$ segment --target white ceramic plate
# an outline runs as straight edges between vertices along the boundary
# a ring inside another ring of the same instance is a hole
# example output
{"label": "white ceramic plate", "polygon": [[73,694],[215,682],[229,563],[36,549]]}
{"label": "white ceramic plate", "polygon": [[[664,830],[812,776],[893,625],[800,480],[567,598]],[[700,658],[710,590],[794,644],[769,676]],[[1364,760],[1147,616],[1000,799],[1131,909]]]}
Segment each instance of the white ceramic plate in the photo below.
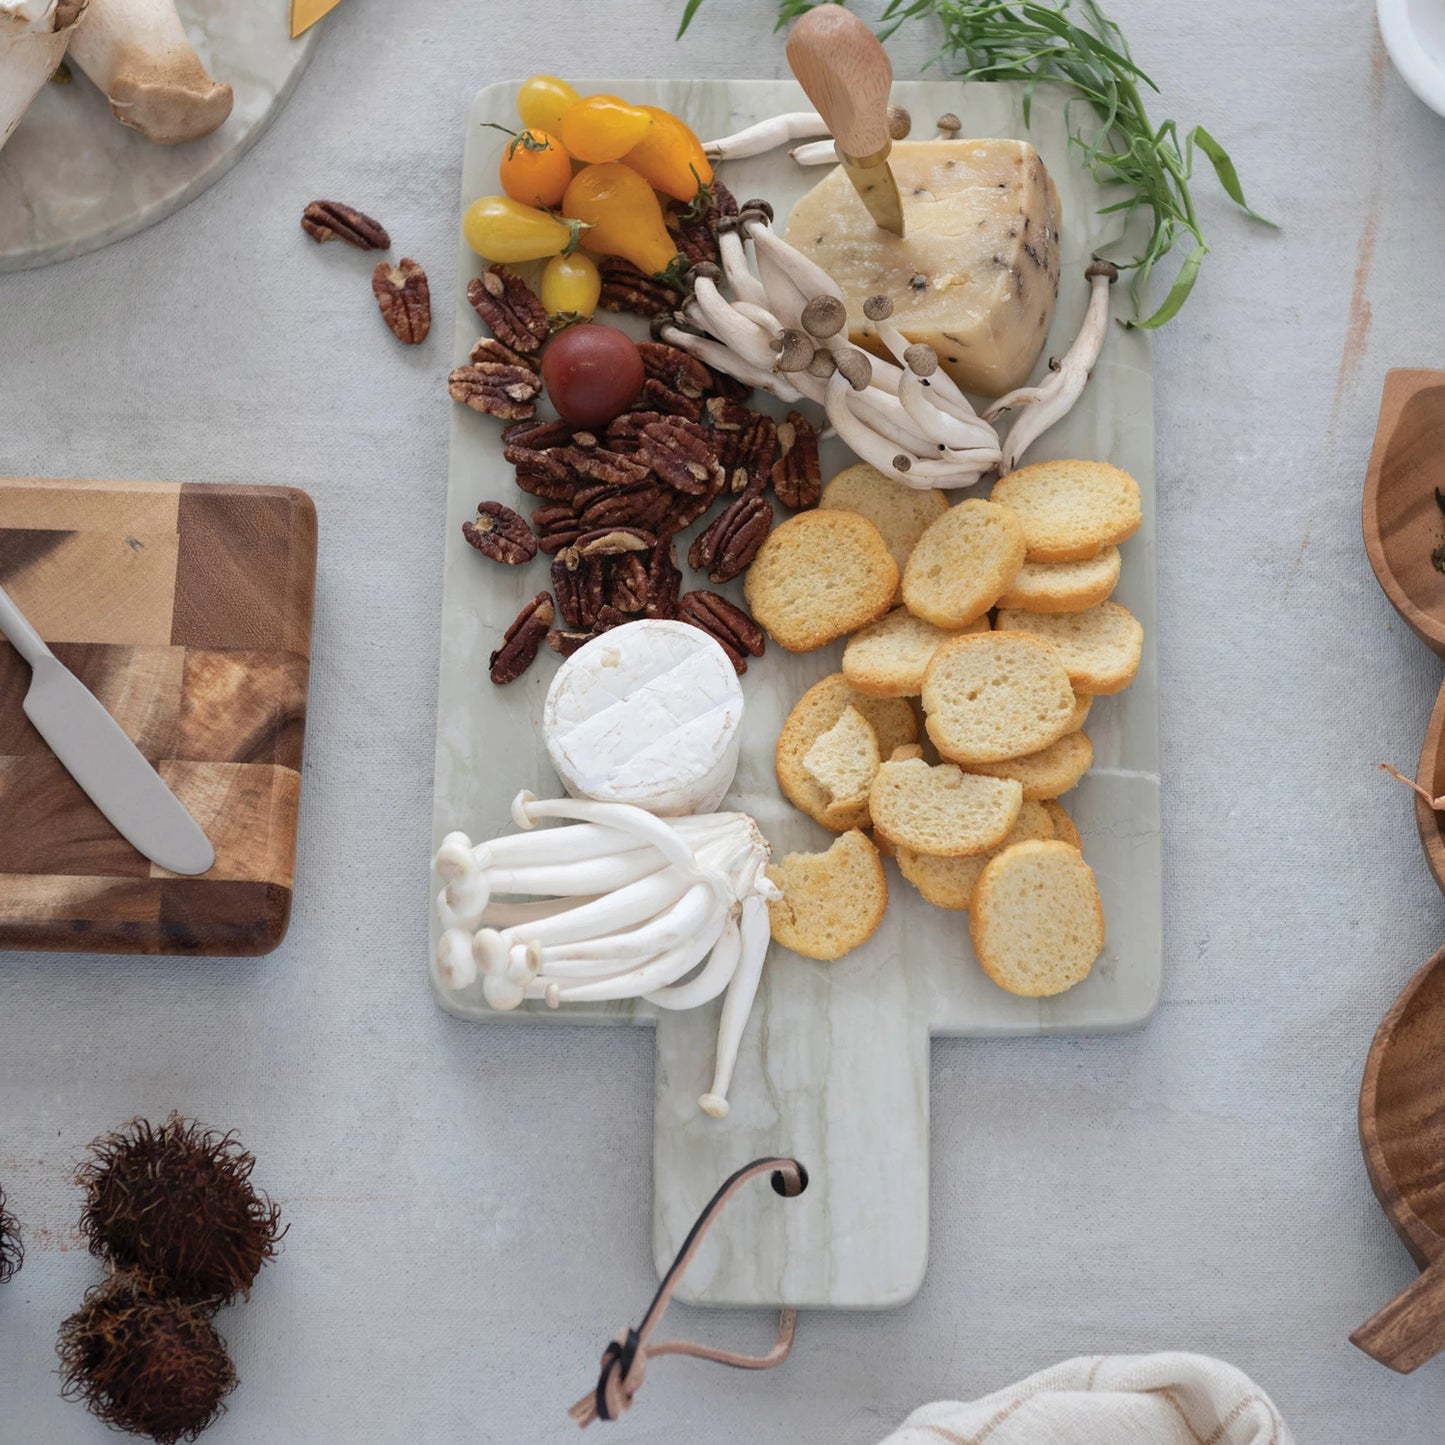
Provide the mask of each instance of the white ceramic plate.
{"label": "white ceramic plate", "polygon": [[1417,97],[1438,114],[1445,116],[1445,0],[1377,0],[1379,24],[1387,51],[1395,67]]}
{"label": "white ceramic plate", "polygon": [[[991,1037],[1111,1031],[1140,1025],[1154,1009],[1162,975],[1151,349],[1145,333],[1113,328],[1082,404],[1029,455],[1108,458],[1138,477],[1144,497],[1145,527],[1126,544],[1118,598],[1144,622],[1147,641],[1140,675],[1129,692],[1096,701],[1086,727],[1095,745],[1095,770],[1066,798],[1101,886],[1109,944],[1086,982],[1058,998],[1035,1001],[1006,995],[985,977],[973,958],[964,916],[932,908],[888,865],[891,901],[885,922],[868,944],[830,965],[773,950],[740,1055],[725,1120],[708,1119],[696,1107],[711,1078],[717,1009],[662,1014],[641,1003],[495,1014],[483,1002],[480,984],[451,995],[431,976],[439,1003],[456,1015],[490,1023],[642,1023],[657,1026],[654,1249],[661,1266],[669,1263],[698,1210],[729,1170],[762,1154],[795,1153],[811,1171],[809,1191],[782,1210],[769,1190],[746,1191],[719,1221],[685,1281],[684,1296],[713,1303],[879,1307],[903,1303],[921,1283],[927,1257],[930,1033]],[[495,421],[457,406],[452,414],[435,789],[434,838],[458,828],[478,840],[510,829],[508,805],[519,787],[554,796],[561,793],[537,734],[543,699],[558,660],[546,650],[522,680],[503,689],[487,683],[487,658],[524,602],[548,584],[541,559],[522,569],[496,566],[465,545],[459,528],[485,497],[529,511],[538,503],[516,491]],[[1117,241],[1117,220],[1095,215],[1104,198],[1068,148],[1062,106],[1042,91],[1034,102],[1032,133],[1024,129],[1018,92],[1006,86],[915,82],[894,87],[925,136],[938,114],[956,110],[979,135],[1027,135],[1041,149],[1064,205],[1062,294],[1045,356],[1065,350],[1087,304],[1084,268],[1093,252]],[[839,667],[841,643],[800,657],[773,646],[742,680],[747,701],[741,767],[726,803],[756,817],[777,853],[824,848],[832,837],[782,799],[773,769],[773,747],[785,715],[809,685]],[[805,102],[792,82],[613,82],[583,84],[665,107],[706,135],[720,135]],[[462,200],[493,192],[503,139],[482,122],[515,123],[514,85],[481,92],[468,119]],[[766,196],[780,218],[819,177],[779,152],[721,168],[737,197]],[[464,362],[480,328],[463,292],[484,264],[460,247],[454,359]],[[824,451],[825,477],[852,460],[836,442]],[[1115,310],[1126,313],[1128,296],[1118,287]]]}

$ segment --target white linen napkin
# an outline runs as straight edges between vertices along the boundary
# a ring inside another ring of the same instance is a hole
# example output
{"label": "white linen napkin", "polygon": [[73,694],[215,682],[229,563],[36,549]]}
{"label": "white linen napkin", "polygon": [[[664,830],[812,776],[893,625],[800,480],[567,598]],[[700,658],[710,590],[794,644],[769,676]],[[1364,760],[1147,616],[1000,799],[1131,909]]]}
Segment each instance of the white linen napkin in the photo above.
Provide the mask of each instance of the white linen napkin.
{"label": "white linen napkin", "polygon": [[1064,1362],[975,1402],[937,1402],[920,1407],[882,1445],[1293,1445],[1293,1437],[1266,1394],[1239,1370],[1219,1360],[1183,1352],[1141,1356],[1083,1357]]}

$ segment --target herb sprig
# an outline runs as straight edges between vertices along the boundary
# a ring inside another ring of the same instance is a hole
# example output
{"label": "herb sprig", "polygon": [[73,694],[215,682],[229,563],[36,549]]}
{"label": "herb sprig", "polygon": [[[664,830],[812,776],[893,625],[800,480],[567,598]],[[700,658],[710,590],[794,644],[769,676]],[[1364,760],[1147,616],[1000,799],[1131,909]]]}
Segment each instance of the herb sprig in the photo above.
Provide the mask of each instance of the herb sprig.
{"label": "herb sprig", "polygon": [[[1197,151],[1207,158],[1225,194],[1252,219],[1273,226],[1249,207],[1229,154],[1201,124],[1183,133],[1172,118],[1156,126],[1145,111],[1143,91],[1158,93],[1158,87],[1132,59],[1124,34],[1093,0],[1010,0],[890,0],[881,18],[879,34],[884,41],[909,20],[935,19],[943,29],[943,44],[931,61],[964,81],[1021,81],[1024,85],[1023,114],[1027,125],[1035,90],[1041,82],[1060,85],[1069,95],[1066,108],[1071,143],[1100,184],[1123,186],[1124,198],[1100,209],[1102,214],[1120,214],[1125,220],[1144,207],[1152,214],[1152,230],[1143,250],[1119,267],[1133,272],[1130,289],[1137,317],[1143,311],[1154,267],[1177,249],[1185,253],[1168,293],[1153,313],[1130,324],[1155,330],[1177,315],[1192,290],[1208,250],[1189,190]],[[824,0],[779,0],[779,28]],[[703,0],[687,0],[678,35],[685,33]],[[1080,102],[1093,116],[1076,128],[1073,115]]]}

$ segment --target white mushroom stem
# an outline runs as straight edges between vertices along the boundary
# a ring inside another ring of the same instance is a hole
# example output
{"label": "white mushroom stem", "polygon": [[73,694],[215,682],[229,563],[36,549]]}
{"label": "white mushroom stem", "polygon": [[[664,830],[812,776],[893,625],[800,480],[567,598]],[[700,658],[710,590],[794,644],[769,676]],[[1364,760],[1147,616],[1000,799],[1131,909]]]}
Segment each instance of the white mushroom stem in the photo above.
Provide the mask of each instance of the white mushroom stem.
{"label": "white mushroom stem", "polygon": [[[556,972],[552,966],[578,962],[610,963],[614,969],[632,961],[641,961],[704,930],[710,916],[719,912],[719,889],[709,880],[699,880],[689,886],[671,906],[635,927],[610,934],[541,945],[540,967],[543,971]],[[537,938],[532,929],[526,928],[529,943]],[[714,929],[714,936],[722,921],[719,916]]]}
{"label": "white mushroom stem", "polygon": [[86,15],[71,41],[69,54],[106,97],[116,118],[158,144],[170,145],[197,139],[218,129],[231,113],[233,98],[230,85],[213,81],[190,43],[173,0],[91,0]]}
{"label": "white mushroom stem", "polygon": [[668,823],[633,805],[571,798],[542,800],[523,789],[512,802],[512,817],[519,827],[530,828],[541,818],[556,817],[601,823],[652,844],[674,866],[689,870],[693,861],[692,849]]}
{"label": "white mushroom stem", "polygon": [[85,8],[85,0],[0,0],[0,148],[9,139],[38,93],[59,65]]}
{"label": "white mushroom stem", "polygon": [[710,159],[723,160],[741,159],[761,154],[792,141],[831,134],[827,123],[815,112],[794,112],[779,115],[747,127],[734,134],[704,143],[704,152]]}
{"label": "white mushroom stem", "polygon": [[599,894],[634,883],[659,869],[661,859],[654,848],[642,847],[604,857],[550,865],[538,865],[509,869],[490,869],[486,875],[491,893],[517,895],[562,895]]}
{"label": "white mushroom stem", "polygon": [[[966,423],[977,422],[987,423],[988,418],[980,418],[968,398],[941,366],[931,377],[934,404]],[[908,348],[913,344],[888,317],[870,314],[869,318],[879,339],[903,366]],[[865,315],[870,307],[865,303]]]}
{"label": "white mushroom stem", "polygon": [[786,274],[804,297],[804,302],[818,295],[829,295],[841,300],[845,299],[840,286],[823,268],[778,236],[765,221],[755,214],[743,218],[742,227],[752,242],[760,265],[765,257],[772,261]]}
{"label": "white mushroom stem", "polygon": [[705,938],[683,941],[642,966],[616,978],[572,985],[540,976],[528,989],[529,993],[540,986],[542,996],[553,1007],[568,1002],[606,1001],[643,996],[647,992],[666,986],[683,977],[707,955],[718,937],[716,931]]}
{"label": "white mushroom stem", "polygon": [[738,917],[730,915],[703,968],[691,979],[644,994],[645,1001],[672,1011],[687,1010],[711,1001],[727,987],[738,965],[741,947]]}
{"label": "white mushroom stem", "polygon": [[1002,476],[1015,469],[1028,447],[1071,410],[1086,384],[1100,354],[1108,326],[1109,289],[1118,276],[1117,266],[1105,261],[1095,261],[1085,271],[1092,289],[1082,328],[1062,360],[1040,386],[1021,389],[998,399],[986,414],[989,421],[1012,407],[1025,407],[1011,425],[1003,444],[999,471]]}
{"label": "white mushroom stem", "polygon": [[753,273],[748,263],[745,241],[741,232],[736,225],[718,227],[718,240],[721,264],[728,284],[737,302],[746,302],[763,308],[767,308],[767,294],[761,282]]}
{"label": "white mushroom stem", "polygon": [[699,275],[694,282],[693,297],[684,311],[689,319],[713,334],[726,346],[752,365],[762,369],[770,368],[776,354],[771,333],[761,325],[739,314],[718,291],[713,279]]}
{"label": "white mushroom stem", "polygon": [[795,401],[801,399],[801,393],[783,378],[769,371],[762,370],[747,363],[720,343],[710,338],[699,336],[674,325],[663,325],[657,333],[659,339],[689,353],[709,366],[753,387],[771,392],[783,401]]}
{"label": "white mushroom stem", "polygon": [[744,901],[740,929],[740,957],[727,991],[721,1014],[712,1087],[699,1100],[701,1109],[713,1117],[725,1117],[729,1110],[727,1095],[742,1038],[760,982],[770,940],[770,923],[766,903],[759,898]]}
{"label": "white mushroom stem", "polygon": [[804,166],[812,166],[838,163],[838,157],[835,143],[830,139],[806,142],[793,148],[789,153],[791,158],[797,163]]}

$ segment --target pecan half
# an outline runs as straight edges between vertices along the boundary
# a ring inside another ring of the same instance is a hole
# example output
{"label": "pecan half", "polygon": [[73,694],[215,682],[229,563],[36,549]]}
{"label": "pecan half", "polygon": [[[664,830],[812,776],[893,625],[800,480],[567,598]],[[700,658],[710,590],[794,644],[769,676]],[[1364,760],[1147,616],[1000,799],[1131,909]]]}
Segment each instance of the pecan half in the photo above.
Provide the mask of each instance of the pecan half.
{"label": "pecan half", "polygon": [[551,579],[563,621],[569,629],[584,630],[592,627],[605,600],[606,574],[602,557],[584,557],[576,546],[569,546],[558,552],[552,564]]}
{"label": "pecan half", "polygon": [[[569,496],[577,480],[576,474],[566,459],[564,452],[572,437],[573,429],[562,421],[521,421],[502,429],[503,457],[518,468],[518,485],[532,494],[560,499]],[[540,483],[554,484],[547,487],[527,485],[522,476],[537,478]]]}
{"label": "pecan half", "polygon": [[689,564],[695,569],[706,572],[713,583],[724,583],[737,577],[749,566],[773,525],[772,505],[759,491],[746,491],[726,508],[693,542],[688,555]]}
{"label": "pecan half", "polygon": [[670,314],[681,304],[682,297],[678,291],[619,258],[606,258],[599,263],[601,279],[600,308],[613,312],[626,312],[650,317]]}
{"label": "pecan half", "polygon": [[811,424],[800,412],[790,411],[786,420],[776,426],[778,457],[771,467],[772,481],[779,500],[791,510],[817,507],[821,493],[821,474],[817,435]]}
{"label": "pecan half", "polygon": [[765,649],[764,633],[747,613],[716,593],[700,590],[683,595],[678,602],[677,617],[707,633],[719,642],[732,661],[736,671],[741,674],[747,671],[746,653],[761,658]]}
{"label": "pecan half", "polygon": [[615,452],[630,456],[636,455],[642,448],[642,431],[648,425],[665,419],[662,413],[648,410],[638,410],[622,414],[609,424],[604,434],[604,439],[608,447]]}
{"label": "pecan half", "polygon": [[613,486],[601,485],[579,489],[572,498],[573,504],[588,530],[619,526],[633,526],[652,531],[668,511],[669,495],[654,481],[644,477],[635,482]]}
{"label": "pecan half", "polygon": [[608,631],[618,626],[624,625],[634,620],[631,616],[606,603],[599,611],[594,624],[594,635]]}
{"label": "pecan half", "polygon": [[713,391],[713,374],[707,366],[681,349],[659,341],[645,341],[637,344],[646,376],[663,384],[668,390],[693,399],[701,398]]}
{"label": "pecan half", "polygon": [[671,618],[675,616],[683,576],[675,563],[671,538],[665,536],[660,539],[649,555],[647,566],[648,576],[648,600],[646,612],[649,617]]}
{"label": "pecan half", "polygon": [[578,630],[553,630],[548,632],[546,640],[548,646],[563,657],[569,657],[583,646],[592,636],[591,632]]}
{"label": "pecan half", "polygon": [[572,546],[583,533],[583,526],[570,505],[559,504],[534,510],[530,516],[538,538],[540,551],[553,556],[564,548]]}
{"label": "pecan half", "polygon": [[[560,504],[569,503],[574,494],[577,484],[576,478],[569,472],[560,478],[545,472],[535,472],[527,468],[518,467],[515,480],[519,490],[543,500]],[[569,512],[573,509],[569,506],[565,509]]]}
{"label": "pecan half", "polygon": [[578,475],[600,483],[615,486],[640,481],[647,477],[649,469],[641,456],[635,458],[600,446],[592,433],[580,432],[574,437],[572,445],[559,451],[559,455]]}
{"label": "pecan half", "polygon": [[671,503],[657,529],[660,533],[671,534],[683,531],[706,514],[723,490],[724,480],[720,466],[705,492],[694,494],[674,491]]}
{"label": "pecan half", "polygon": [[510,420],[528,419],[535,415],[535,400],[542,390],[542,383],[537,374],[529,369],[495,362],[474,362],[454,369],[449,376],[449,393],[452,398],[479,412]]}
{"label": "pecan half", "polygon": [[649,578],[647,565],[638,553],[626,553],[613,558],[606,584],[606,603],[621,612],[637,615],[645,610],[649,601]]}
{"label": "pecan half", "polygon": [[678,416],[647,424],[642,430],[639,457],[666,483],[678,491],[694,495],[706,493],[715,482],[721,485],[723,469],[704,429],[698,424]]}
{"label": "pecan half", "polygon": [[489,677],[495,685],[506,685],[520,677],[535,659],[540,646],[552,626],[555,610],[550,593],[542,591],[526,604],[504,635],[502,646],[492,653],[489,660]]}
{"label": "pecan half", "polygon": [[305,209],[301,221],[302,227],[318,244],[339,239],[361,250],[385,250],[390,248],[391,242],[386,228],[373,218],[345,204],[331,201],[320,200],[311,202]]}
{"label": "pecan half", "polygon": [[385,262],[378,263],[372,274],[372,288],[384,321],[399,340],[408,345],[420,344],[429,333],[431,322],[431,308],[428,282],[424,269],[410,257],[403,257],[395,267]]}
{"label": "pecan half", "polygon": [[645,530],[633,527],[614,527],[581,534],[575,545],[582,557],[609,556],[625,553],[650,552],[657,544],[657,537]]}
{"label": "pecan half", "polygon": [[551,331],[545,307],[519,274],[503,264],[494,264],[481,277],[472,279],[467,286],[467,299],[500,340],[515,351],[528,354],[538,352]]}
{"label": "pecan half", "polygon": [[769,481],[779,450],[777,425],[771,417],[724,398],[711,398],[707,401],[705,420],[713,430],[714,442],[727,477],[728,488],[734,492],[763,489]]}
{"label": "pecan half", "polygon": [[693,421],[699,420],[702,414],[702,403],[700,398],[694,398],[672,389],[659,379],[649,377],[643,384],[641,404],[663,415],[680,416]]}
{"label": "pecan half", "polygon": [[538,553],[538,543],[526,521],[513,510],[496,501],[483,501],[478,507],[477,521],[465,521],[462,525],[463,535],[468,543],[486,556],[508,565],[517,565],[529,561]]}
{"label": "pecan half", "polygon": [[525,368],[536,372],[538,365],[536,358],[515,351],[494,337],[482,337],[477,340],[468,356],[473,363],[487,361]]}

